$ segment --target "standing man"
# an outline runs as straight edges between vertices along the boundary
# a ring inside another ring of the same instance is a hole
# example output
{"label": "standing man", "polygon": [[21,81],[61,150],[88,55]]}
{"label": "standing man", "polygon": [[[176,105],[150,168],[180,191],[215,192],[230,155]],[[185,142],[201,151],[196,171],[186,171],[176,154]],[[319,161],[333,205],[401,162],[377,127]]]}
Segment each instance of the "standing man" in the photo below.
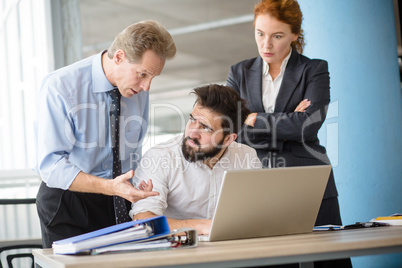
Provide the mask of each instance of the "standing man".
{"label": "standing man", "polygon": [[234,142],[249,112],[244,101],[236,91],[229,87],[213,84],[193,89],[197,98],[184,132],[164,143],[157,145],[146,152],[137,170],[133,182],[137,183],[144,178],[152,178],[155,188],[161,195],[141,200],[133,205],[129,215],[135,219],[140,219],[163,215],[167,217],[170,228],[175,229],[186,227],[194,228],[201,234],[209,234],[213,215],[215,210],[225,170],[248,169],[261,169],[261,163],[254,149],[246,145]]}
{"label": "standing man", "polygon": [[51,247],[53,241],[81,234],[129,220],[126,204],[130,204],[144,198],[157,195],[150,180],[141,182],[141,190],[136,189],[130,182],[141,155],[142,142],[147,131],[149,98],[148,93],[152,79],[161,74],[166,59],[174,58],[176,49],[173,39],[163,26],[154,21],[142,21],[131,25],[117,35],[109,49],[51,73],[43,80],[38,99],[38,117],[35,129],[37,148],[35,170],[43,180],[37,195],[37,208],[41,224],[43,247]]}

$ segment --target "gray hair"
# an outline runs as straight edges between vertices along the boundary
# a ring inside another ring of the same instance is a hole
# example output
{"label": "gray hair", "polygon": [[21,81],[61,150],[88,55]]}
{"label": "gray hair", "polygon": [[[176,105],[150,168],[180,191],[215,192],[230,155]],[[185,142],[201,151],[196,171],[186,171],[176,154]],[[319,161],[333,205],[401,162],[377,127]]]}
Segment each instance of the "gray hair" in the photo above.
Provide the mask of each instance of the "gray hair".
{"label": "gray hair", "polygon": [[115,37],[114,41],[108,50],[108,56],[111,60],[115,52],[119,49],[121,49],[125,52],[126,56],[131,63],[140,61],[145,51],[151,50],[157,54],[162,59],[170,59],[174,57],[176,53],[176,47],[172,37],[168,31],[158,22],[151,20],[147,20],[132,24],[125,29]]}

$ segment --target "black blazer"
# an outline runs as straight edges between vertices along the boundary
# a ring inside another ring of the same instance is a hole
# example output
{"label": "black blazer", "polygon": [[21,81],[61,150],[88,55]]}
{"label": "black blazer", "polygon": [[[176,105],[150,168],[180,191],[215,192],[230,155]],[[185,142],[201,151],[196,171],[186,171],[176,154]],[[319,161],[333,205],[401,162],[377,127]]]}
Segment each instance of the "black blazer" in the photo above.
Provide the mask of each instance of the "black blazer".
{"label": "black blazer", "polygon": [[[286,68],[276,101],[274,113],[265,113],[262,101],[262,75],[263,61],[261,57],[249,59],[238,63],[232,66],[226,84],[239,92],[242,98],[248,101],[247,105],[251,112],[257,113],[257,118],[254,127],[244,127],[238,136],[238,141],[247,144],[256,149],[260,159],[270,152],[282,153],[285,146],[291,153],[283,155],[290,166],[317,165],[330,164],[325,148],[319,144],[317,134],[325,119],[328,106],[330,101],[328,64],[325,60],[311,59],[299,54],[293,49]],[[331,171],[331,175],[324,198],[338,196]],[[309,99],[311,104],[304,113],[294,112],[296,107],[303,99]]]}

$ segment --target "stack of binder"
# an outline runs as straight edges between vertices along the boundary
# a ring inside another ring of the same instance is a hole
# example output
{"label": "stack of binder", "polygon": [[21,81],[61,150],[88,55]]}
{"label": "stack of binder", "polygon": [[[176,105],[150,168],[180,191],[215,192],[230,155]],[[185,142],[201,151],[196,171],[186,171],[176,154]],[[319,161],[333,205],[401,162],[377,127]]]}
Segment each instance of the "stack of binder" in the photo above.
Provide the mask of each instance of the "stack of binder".
{"label": "stack of binder", "polygon": [[[84,234],[61,240],[55,241],[52,246],[54,254],[94,254],[113,253],[129,251],[149,250],[162,249],[167,249],[183,247],[194,247],[198,245],[197,232],[193,229],[186,228],[170,231],[167,220],[165,216],[158,216],[158,217],[122,223]],[[175,236],[182,233],[186,236]]]}

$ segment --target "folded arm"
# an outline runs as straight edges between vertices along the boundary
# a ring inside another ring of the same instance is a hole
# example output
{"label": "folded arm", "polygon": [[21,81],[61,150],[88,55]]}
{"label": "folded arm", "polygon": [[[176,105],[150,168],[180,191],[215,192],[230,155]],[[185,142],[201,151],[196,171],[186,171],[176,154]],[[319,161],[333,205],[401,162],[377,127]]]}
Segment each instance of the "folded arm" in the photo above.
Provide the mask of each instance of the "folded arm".
{"label": "folded arm", "polygon": [[[242,134],[249,143],[257,143],[270,140],[285,140],[302,142],[305,141],[312,141],[317,139],[317,134],[325,119],[328,105],[330,100],[329,89],[329,79],[328,66],[326,61],[320,61],[315,64],[311,64],[306,73],[305,84],[289,98],[287,107],[288,111],[270,113],[260,112],[252,114],[252,116],[245,121],[248,126]],[[235,89],[236,91],[241,92],[243,86],[242,81],[238,78],[242,76],[237,69],[231,68],[227,82],[227,85]]]}

